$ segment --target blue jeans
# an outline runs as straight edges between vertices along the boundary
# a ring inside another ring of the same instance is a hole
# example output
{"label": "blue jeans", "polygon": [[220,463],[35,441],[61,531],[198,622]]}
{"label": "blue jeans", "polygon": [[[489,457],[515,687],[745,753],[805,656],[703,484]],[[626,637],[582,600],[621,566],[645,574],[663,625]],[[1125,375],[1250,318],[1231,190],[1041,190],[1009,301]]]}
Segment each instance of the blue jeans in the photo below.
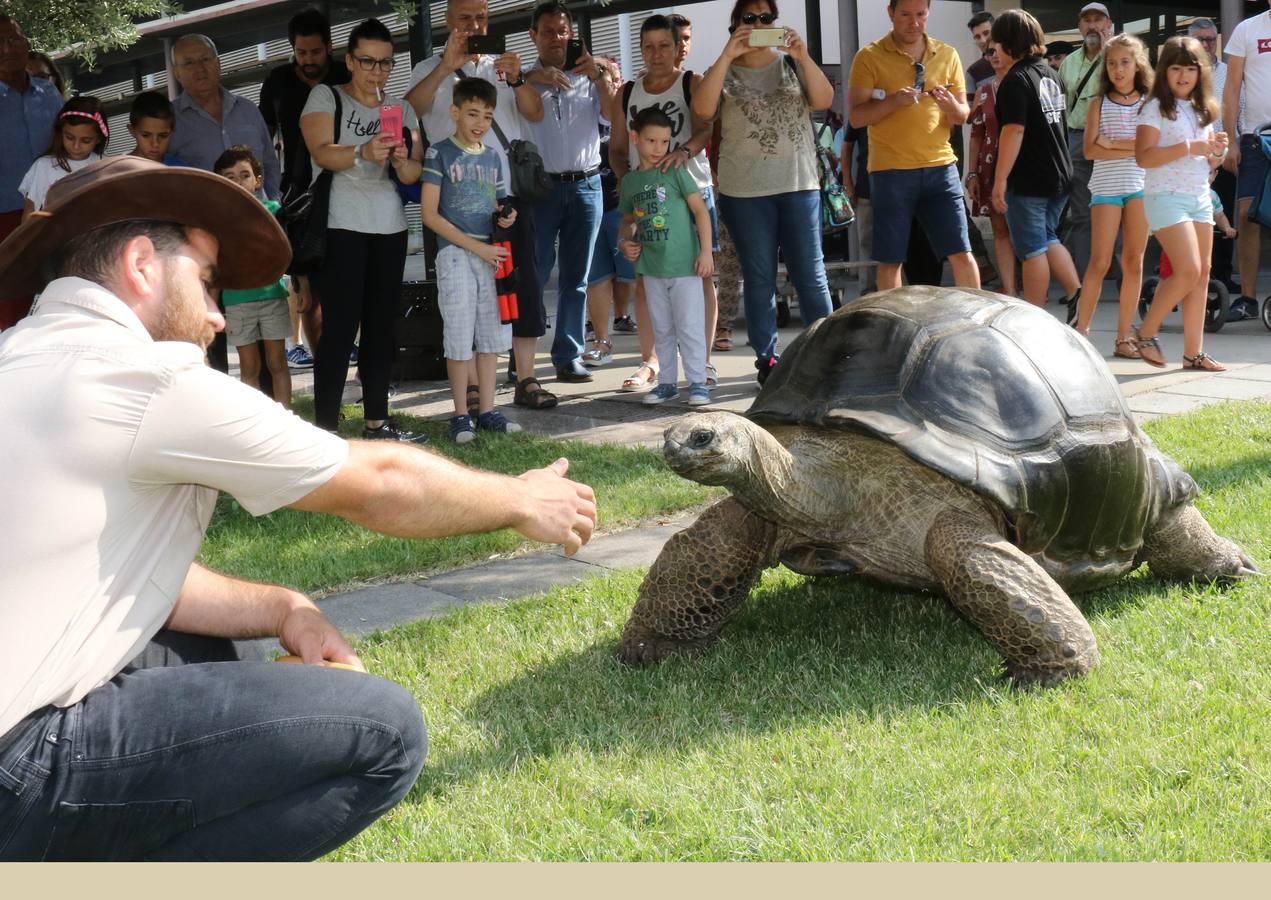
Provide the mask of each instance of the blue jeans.
{"label": "blue jeans", "polygon": [[416,779],[426,753],[426,734],[415,699],[400,686],[371,675],[318,667],[238,660],[232,642],[162,631],[129,667],[71,707],[38,709],[0,737],[0,860],[309,860],[328,853],[360,832],[404,797]]}
{"label": "blue jeans", "polygon": [[579,360],[585,347],[586,283],[593,250],[603,214],[603,200],[599,175],[577,182],[554,182],[552,196],[533,205],[538,248],[537,259],[540,286],[545,285],[557,260],[556,240],[559,233],[558,298],[556,332],[551,351],[552,362],[559,368]]}
{"label": "blue jeans", "polygon": [[798,293],[801,315],[806,326],[829,314],[832,306],[825,272],[821,240],[820,191],[810,190],[747,198],[719,195],[719,210],[736,246],[743,277],[743,298],[749,343],[760,360],[777,356],[776,281],[779,248],[784,259],[790,279]]}

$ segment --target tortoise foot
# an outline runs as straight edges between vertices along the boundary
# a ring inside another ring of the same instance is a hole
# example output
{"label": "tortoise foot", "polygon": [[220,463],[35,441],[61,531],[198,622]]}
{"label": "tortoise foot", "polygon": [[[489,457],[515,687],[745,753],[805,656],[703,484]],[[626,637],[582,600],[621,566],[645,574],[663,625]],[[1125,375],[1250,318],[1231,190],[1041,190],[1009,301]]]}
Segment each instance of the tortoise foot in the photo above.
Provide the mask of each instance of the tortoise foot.
{"label": "tortoise foot", "polygon": [[672,656],[696,657],[701,655],[709,642],[697,640],[679,640],[649,633],[641,634],[624,634],[617,654],[623,663],[633,666],[642,666],[660,663]]}
{"label": "tortoise foot", "polygon": [[1031,666],[1024,664],[1007,661],[1005,665],[1005,673],[1012,687],[1018,690],[1026,691],[1038,688],[1051,688],[1069,679],[1087,674],[1098,662],[1097,650],[1092,654],[1093,659],[1088,658],[1073,666],[1057,668]]}

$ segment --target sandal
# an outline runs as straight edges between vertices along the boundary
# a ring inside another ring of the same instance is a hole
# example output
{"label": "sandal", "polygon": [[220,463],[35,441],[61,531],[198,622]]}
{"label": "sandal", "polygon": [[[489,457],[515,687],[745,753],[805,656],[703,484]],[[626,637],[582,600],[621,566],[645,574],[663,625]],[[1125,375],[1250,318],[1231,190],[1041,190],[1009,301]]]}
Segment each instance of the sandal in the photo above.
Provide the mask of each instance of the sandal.
{"label": "sandal", "polygon": [[585,351],[581,356],[581,363],[587,367],[602,367],[612,361],[613,346],[610,340],[592,340],[593,347]]}
{"label": "sandal", "polygon": [[632,375],[624,379],[620,390],[624,392],[633,392],[649,386],[657,379],[659,372],[658,364],[650,362],[643,362]]}
{"label": "sandal", "polygon": [[468,416],[474,420],[477,416],[479,411],[480,397],[478,385],[469,384],[466,393],[466,404]]}
{"label": "sandal", "polygon": [[514,404],[520,406],[538,410],[552,408],[558,405],[558,397],[543,388],[536,377],[530,376],[519,381],[516,386],[514,396]]}
{"label": "sandal", "polygon": [[712,347],[713,351],[727,352],[733,350],[733,343],[731,337],[731,329],[727,328],[717,328]]}
{"label": "sandal", "polygon": [[717,369],[713,364],[708,362],[705,367],[706,371],[706,379],[705,383],[707,387],[712,387],[717,386]]}
{"label": "sandal", "polygon": [[1155,367],[1162,368],[1167,366],[1159,340],[1154,336],[1150,338],[1143,338],[1136,326],[1131,341],[1138,352],[1140,359]]}
{"label": "sandal", "polygon": [[1183,355],[1183,369],[1191,369],[1209,372],[1219,372],[1226,371],[1227,367],[1217,361],[1206,353],[1202,351],[1193,357]]}
{"label": "sandal", "polygon": [[1114,356],[1129,359],[1139,359],[1141,356],[1132,339],[1127,338],[1115,340]]}

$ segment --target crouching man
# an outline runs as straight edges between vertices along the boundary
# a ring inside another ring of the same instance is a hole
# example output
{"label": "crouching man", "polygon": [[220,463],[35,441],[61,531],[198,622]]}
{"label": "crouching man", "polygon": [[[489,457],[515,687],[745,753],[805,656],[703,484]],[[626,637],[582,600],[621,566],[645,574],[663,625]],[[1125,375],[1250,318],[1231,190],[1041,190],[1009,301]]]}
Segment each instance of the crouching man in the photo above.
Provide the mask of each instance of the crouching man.
{"label": "crouching man", "polygon": [[[208,288],[246,288],[278,279],[289,257],[284,233],[252,195],[217,175],[119,156],[70,174],[51,189],[44,213],[27,221],[0,245],[0,284],[43,294],[31,315],[0,338],[0,418],[5,424],[0,492],[0,631],[7,643],[0,655],[0,859],[306,860],[321,856],[353,837],[406,796],[426,757],[426,732],[414,697],[398,685],[367,674],[348,644],[309,598],[287,588],[230,579],[193,563],[220,489],[258,516],[282,507],[334,514],[392,536],[424,538],[507,527],[574,552],[590,538],[596,519],[592,489],[564,478],[566,461],[513,478],[467,469],[417,447],[388,442],[347,442],[312,426],[250,388],[204,365],[204,349],[224,324]],[[238,660],[231,639],[273,636],[309,666]]]}

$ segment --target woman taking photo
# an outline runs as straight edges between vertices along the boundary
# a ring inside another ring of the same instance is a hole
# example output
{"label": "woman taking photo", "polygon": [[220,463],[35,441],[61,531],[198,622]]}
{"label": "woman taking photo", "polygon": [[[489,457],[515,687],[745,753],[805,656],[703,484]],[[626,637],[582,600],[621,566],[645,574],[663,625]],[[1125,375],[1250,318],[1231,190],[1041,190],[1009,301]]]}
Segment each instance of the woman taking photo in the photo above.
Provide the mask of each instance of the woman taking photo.
{"label": "woman taking photo", "polygon": [[759,43],[767,34],[750,35],[757,29],[778,29],[776,0],[738,0],[729,16],[731,37],[693,94],[692,111],[703,120],[721,119],[721,141],[718,166],[719,210],[733,239],[742,265],[744,303],[749,340],[757,357],[758,379],[762,385],[777,360],[776,278],[779,249],[799,297],[800,308],[805,326],[830,313],[831,305],[822,255],[820,186],[810,112],[830,107],[834,88],[808,54],[807,47],[795,30],[785,27],[776,48]]}
{"label": "woman taking photo", "polygon": [[[324,169],[334,173],[330,194],[326,256],[315,278],[324,322],[314,367],[316,425],[335,432],[354,339],[361,328],[358,360],[363,391],[364,439],[423,441],[425,436],[399,430],[388,419],[388,398],[394,327],[407,247],[407,222],[397,190],[389,175],[390,167],[402,184],[414,184],[421,176],[421,146],[416,115],[410,105],[382,93],[395,63],[391,32],[376,19],[367,19],[350,33],[346,62],[353,80],[337,88],[319,84],[310,94],[300,120],[302,134],[311,155],[315,174]],[[381,133],[380,110],[385,104],[400,107],[404,126],[410,130],[413,150],[408,155],[402,135]],[[338,101],[340,111],[337,137],[335,119]]]}
{"label": "woman taking photo", "polygon": [[995,169],[999,150],[1000,130],[996,110],[996,95],[999,81],[1010,68],[1010,63],[990,45],[984,52],[984,58],[992,65],[994,76],[977,84],[970,120],[972,129],[967,156],[972,162],[966,177],[966,192],[973,216],[987,216],[990,220],[994,237],[995,263],[1001,279],[1002,294],[1017,296],[1016,262],[1005,217],[992,207],[991,200]]}

